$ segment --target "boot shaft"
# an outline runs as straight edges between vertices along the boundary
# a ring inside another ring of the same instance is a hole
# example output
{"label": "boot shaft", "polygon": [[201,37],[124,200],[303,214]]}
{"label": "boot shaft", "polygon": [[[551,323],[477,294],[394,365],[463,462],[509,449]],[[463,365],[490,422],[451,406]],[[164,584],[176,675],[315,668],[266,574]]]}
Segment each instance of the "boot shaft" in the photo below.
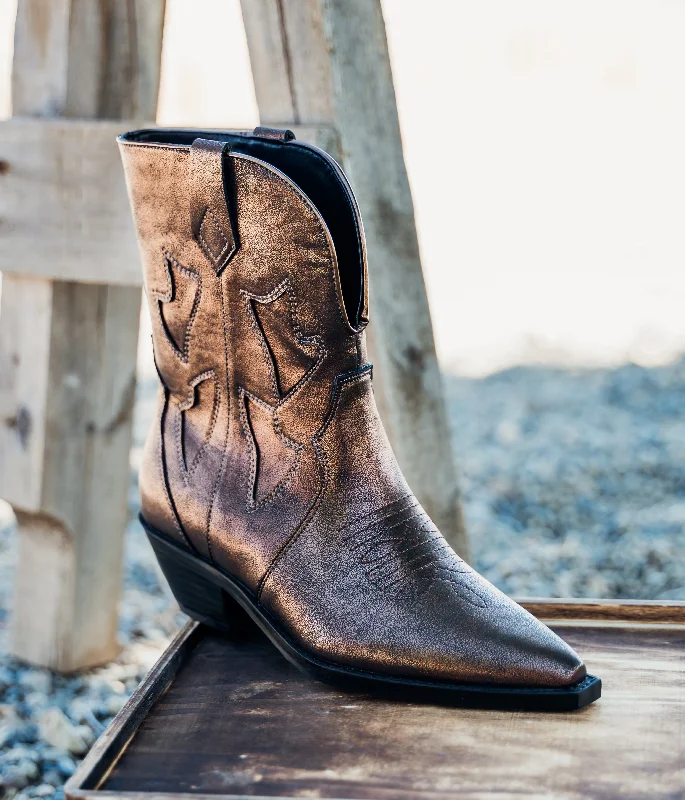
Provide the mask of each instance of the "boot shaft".
{"label": "boot shaft", "polygon": [[[342,172],[332,159],[314,148],[290,140],[227,134],[163,131],[140,131],[121,137],[120,144],[144,267],[144,283],[152,321],[154,356],[162,386],[156,423],[150,433],[141,470],[142,511],[148,522],[206,558],[217,558],[250,586],[257,586],[275,553],[311,510],[322,484],[324,467],[315,447],[337,390],[345,376],[368,372],[364,339],[367,311],[366,259],[362,225],[356,203]],[[230,536],[209,534],[230,529]]]}

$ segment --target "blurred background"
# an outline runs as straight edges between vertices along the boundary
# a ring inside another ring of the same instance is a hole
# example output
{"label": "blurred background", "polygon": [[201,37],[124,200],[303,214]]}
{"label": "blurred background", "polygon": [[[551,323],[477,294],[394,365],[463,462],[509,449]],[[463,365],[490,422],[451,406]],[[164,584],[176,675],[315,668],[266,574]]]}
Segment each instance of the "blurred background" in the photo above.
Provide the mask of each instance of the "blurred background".
{"label": "blurred background", "polygon": [[[503,590],[518,596],[685,599],[685,234],[685,103],[685,0],[451,0],[422,0],[420,15],[410,0],[383,0],[407,167],[412,189],[425,276],[454,437],[474,565]],[[167,125],[250,128],[259,122],[238,0],[168,0],[158,122]],[[121,635],[128,649],[110,673],[94,672],[103,703],[90,727],[96,733],[179,623],[135,521],[129,530]],[[130,503],[132,520],[136,511],[135,469],[153,408],[155,381],[146,316],[142,318]],[[0,0],[0,114],[8,117],[14,2]],[[11,612],[11,581],[14,547],[7,513],[0,546],[0,596],[5,621]],[[0,685],[17,681],[11,663],[0,675]],[[208,12],[214,24],[198,28]],[[64,682],[69,698],[79,693]]]}

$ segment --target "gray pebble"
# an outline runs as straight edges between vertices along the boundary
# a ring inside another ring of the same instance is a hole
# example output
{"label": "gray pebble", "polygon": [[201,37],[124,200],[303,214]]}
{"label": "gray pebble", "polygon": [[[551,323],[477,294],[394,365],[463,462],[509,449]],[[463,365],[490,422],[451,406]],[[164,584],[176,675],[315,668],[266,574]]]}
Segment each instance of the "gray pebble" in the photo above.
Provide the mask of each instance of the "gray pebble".
{"label": "gray pebble", "polygon": [[76,768],[76,764],[72,758],[65,756],[58,760],[57,764],[57,768],[63,777],[67,778],[70,777],[74,772]]}
{"label": "gray pebble", "polygon": [[4,691],[15,683],[15,676],[12,671],[5,667],[0,667],[0,691]]}
{"label": "gray pebble", "polygon": [[42,778],[45,783],[50,785],[54,787],[58,787],[63,785],[64,781],[63,777],[57,769],[47,769],[43,774]]}
{"label": "gray pebble", "polygon": [[52,674],[47,670],[34,669],[30,668],[25,670],[20,674],[19,683],[27,692],[37,692],[43,695],[48,694],[52,688]]}
{"label": "gray pebble", "polygon": [[3,766],[2,770],[1,779],[3,787],[11,787],[17,789],[24,789],[29,783],[29,779],[23,770],[20,769],[18,765]]}
{"label": "gray pebble", "polygon": [[34,760],[23,759],[16,764],[18,770],[24,774],[29,782],[34,781],[39,775],[39,769]]}

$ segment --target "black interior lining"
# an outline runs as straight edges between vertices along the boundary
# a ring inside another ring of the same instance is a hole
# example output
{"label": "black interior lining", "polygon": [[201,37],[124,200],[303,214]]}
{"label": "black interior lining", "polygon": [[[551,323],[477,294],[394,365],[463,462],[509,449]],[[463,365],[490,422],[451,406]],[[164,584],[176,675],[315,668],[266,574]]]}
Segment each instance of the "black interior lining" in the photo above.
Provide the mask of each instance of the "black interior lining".
{"label": "black interior lining", "polygon": [[152,129],[130,132],[124,137],[127,141],[190,146],[197,137],[229,143],[233,152],[252,156],[277,168],[295,183],[307,196],[324,219],[334,243],[338,264],[343,301],[349,322],[354,327],[359,326],[364,294],[364,276],[361,234],[358,227],[355,209],[348,188],[338,174],[332,162],[325,155],[306,145],[292,140],[287,142],[238,133]]}

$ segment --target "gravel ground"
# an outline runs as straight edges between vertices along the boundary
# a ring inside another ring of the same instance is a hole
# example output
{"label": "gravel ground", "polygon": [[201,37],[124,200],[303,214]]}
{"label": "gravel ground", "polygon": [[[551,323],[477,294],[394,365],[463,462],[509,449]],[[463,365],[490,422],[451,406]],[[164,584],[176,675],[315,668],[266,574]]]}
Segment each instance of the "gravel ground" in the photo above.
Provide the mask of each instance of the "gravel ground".
{"label": "gravel ground", "polygon": [[[576,371],[521,367],[478,380],[447,376],[446,385],[460,467],[474,565],[502,589],[515,595],[586,596],[685,599],[685,560],[681,556],[685,535],[685,364],[684,360],[667,367],[650,370],[628,365],[614,370]],[[16,549],[10,516],[0,508],[0,796],[17,799],[62,796],[61,786],[96,736],[102,731],[184,621],[160,579],[152,554],[136,521],[130,523],[126,542],[125,588],[121,606],[121,656],[112,664],[79,676],[64,677],[20,664],[5,654]],[[130,504],[133,521],[136,512],[135,469],[153,406],[155,381],[144,379],[138,386]]]}
{"label": "gravel ground", "polygon": [[448,377],[446,387],[460,466],[473,565],[504,591],[518,596],[601,597],[685,600],[685,359],[667,367],[648,369],[630,365],[611,370],[572,371],[520,366],[477,381]]}
{"label": "gravel ground", "polygon": [[139,383],[134,424],[134,444],[129,504],[131,519],[126,535],[125,552],[125,583],[120,609],[120,655],[115,662],[80,675],[67,677],[21,664],[7,655],[8,624],[11,616],[13,570],[16,562],[16,540],[7,507],[0,507],[0,798],[19,800],[38,797],[62,799],[62,786],[91,744],[104,729],[161,654],[185,620],[160,577],[154,557],[137,520],[138,503],[136,469],[149,423],[154,414],[156,380],[145,379]]}

